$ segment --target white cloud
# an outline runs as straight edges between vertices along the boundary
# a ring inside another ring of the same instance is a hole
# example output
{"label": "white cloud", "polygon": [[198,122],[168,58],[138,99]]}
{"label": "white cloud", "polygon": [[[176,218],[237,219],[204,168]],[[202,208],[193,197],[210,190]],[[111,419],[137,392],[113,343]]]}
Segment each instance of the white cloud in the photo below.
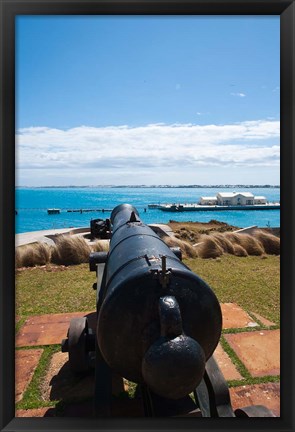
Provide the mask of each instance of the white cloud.
{"label": "white cloud", "polygon": [[[82,175],[86,178],[96,178],[98,173],[105,175],[111,179],[122,174],[131,176],[135,172],[143,179],[148,178],[154,173],[177,172],[181,183],[181,172],[197,170],[203,167],[235,168],[240,167],[278,167],[280,158],[279,136],[280,128],[279,121],[259,120],[223,125],[167,124],[152,124],[136,127],[123,126],[95,127],[82,126],[66,130],[55,129],[46,127],[33,127],[20,129],[16,134],[17,150],[17,166],[21,179],[40,175],[40,181],[52,178],[54,172],[58,172],[74,182]],[[142,183],[138,177],[135,183]]]}
{"label": "white cloud", "polygon": [[232,96],[243,97],[241,98],[246,97],[246,94],[242,93],[231,93]]}

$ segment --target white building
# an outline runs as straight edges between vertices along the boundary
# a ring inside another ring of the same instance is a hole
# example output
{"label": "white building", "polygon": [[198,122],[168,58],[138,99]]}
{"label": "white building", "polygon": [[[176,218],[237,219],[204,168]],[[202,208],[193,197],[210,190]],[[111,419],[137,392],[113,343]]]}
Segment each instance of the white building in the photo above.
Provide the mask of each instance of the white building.
{"label": "white building", "polygon": [[244,206],[258,204],[266,204],[266,198],[262,196],[256,197],[251,193],[249,192],[221,192],[217,194],[217,201],[218,205],[227,205],[236,206],[240,205]]}
{"label": "white building", "polygon": [[254,196],[252,193],[248,192],[221,192],[217,194],[217,199],[218,205],[236,205],[234,206],[241,205],[254,205]]}
{"label": "white building", "polygon": [[267,199],[263,196],[255,196],[249,192],[220,192],[214,197],[207,197],[201,196],[199,203],[201,205],[208,205],[231,206],[237,206],[242,205],[240,206],[255,205],[267,205]]}
{"label": "white building", "polygon": [[217,198],[215,197],[202,197],[201,196],[199,204],[200,203],[202,205],[217,205]]}
{"label": "white building", "polygon": [[254,204],[258,205],[261,204],[267,204],[267,199],[263,196],[255,196],[254,199]]}

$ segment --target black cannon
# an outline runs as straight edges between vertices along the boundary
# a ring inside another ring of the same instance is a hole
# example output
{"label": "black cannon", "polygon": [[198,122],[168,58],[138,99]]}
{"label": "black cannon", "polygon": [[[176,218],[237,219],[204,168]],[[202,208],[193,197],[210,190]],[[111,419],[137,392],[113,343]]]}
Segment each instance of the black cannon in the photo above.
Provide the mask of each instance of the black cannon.
{"label": "black cannon", "polygon": [[[95,415],[100,416],[111,415],[112,375],[117,375],[138,384],[143,402],[145,415],[150,416],[173,415],[181,413],[188,400],[189,410],[196,409],[204,417],[273,416],[265,407],[249,407],[234,413],[230,401],[228,387],[212,355],[220,339],[222,327],[222,317],[219,302],[210,287],[181,261],[180,250],[171,249],[156,235],[154,231],[140,220],[137,210],[129,204],[123,204],[113,209],[110,220],[112,230],[109,252],[91,253],[90,258],[90,270],[97,272],[97,281],[94,286],[97,290],[97,320],[95,336],[91,331],[86,318],[72,320],[67,339],[62,342],[62,350],[69,352],[70,365],[75,372],[87,371],[90,367],[95,366]],[[193,393],[195,402],[188,396]]]}
{"label": "black cannon", "polygon": [[92,240],[96,238],[103,239],[109,239],[110,237],[110,227],[109,220],[97,219],[95,219],[90,221],[90,236]]}

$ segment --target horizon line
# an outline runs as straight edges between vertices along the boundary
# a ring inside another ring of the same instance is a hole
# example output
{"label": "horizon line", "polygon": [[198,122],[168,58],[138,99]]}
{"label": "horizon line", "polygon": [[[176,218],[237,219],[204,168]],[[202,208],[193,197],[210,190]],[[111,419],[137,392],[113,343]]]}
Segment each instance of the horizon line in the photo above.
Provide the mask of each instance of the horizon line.
{"label": "horizon line", "polygon": [[227,188],[234,187],[239,188],[243,187],[248,188],[276,188],[280,187],[280,184],[212,184],[183,184],[176,185],[164,184],[154,184],[148,185],[144,184],[132,185],[108,184],[106,185],[43,185],[39,186],[29,185],[19,185],[14,188],[105,188],[166,188]]}

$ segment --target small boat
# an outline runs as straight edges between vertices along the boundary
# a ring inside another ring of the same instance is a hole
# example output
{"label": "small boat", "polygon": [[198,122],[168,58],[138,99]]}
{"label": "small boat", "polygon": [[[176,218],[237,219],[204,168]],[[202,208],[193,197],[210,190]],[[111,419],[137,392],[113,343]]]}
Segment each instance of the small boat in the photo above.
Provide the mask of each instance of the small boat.
{"label": "small boat", "polygon": [[50,214],[60,214],[60,209],[53,208],[51,209],[47,209],[47,213]]}

